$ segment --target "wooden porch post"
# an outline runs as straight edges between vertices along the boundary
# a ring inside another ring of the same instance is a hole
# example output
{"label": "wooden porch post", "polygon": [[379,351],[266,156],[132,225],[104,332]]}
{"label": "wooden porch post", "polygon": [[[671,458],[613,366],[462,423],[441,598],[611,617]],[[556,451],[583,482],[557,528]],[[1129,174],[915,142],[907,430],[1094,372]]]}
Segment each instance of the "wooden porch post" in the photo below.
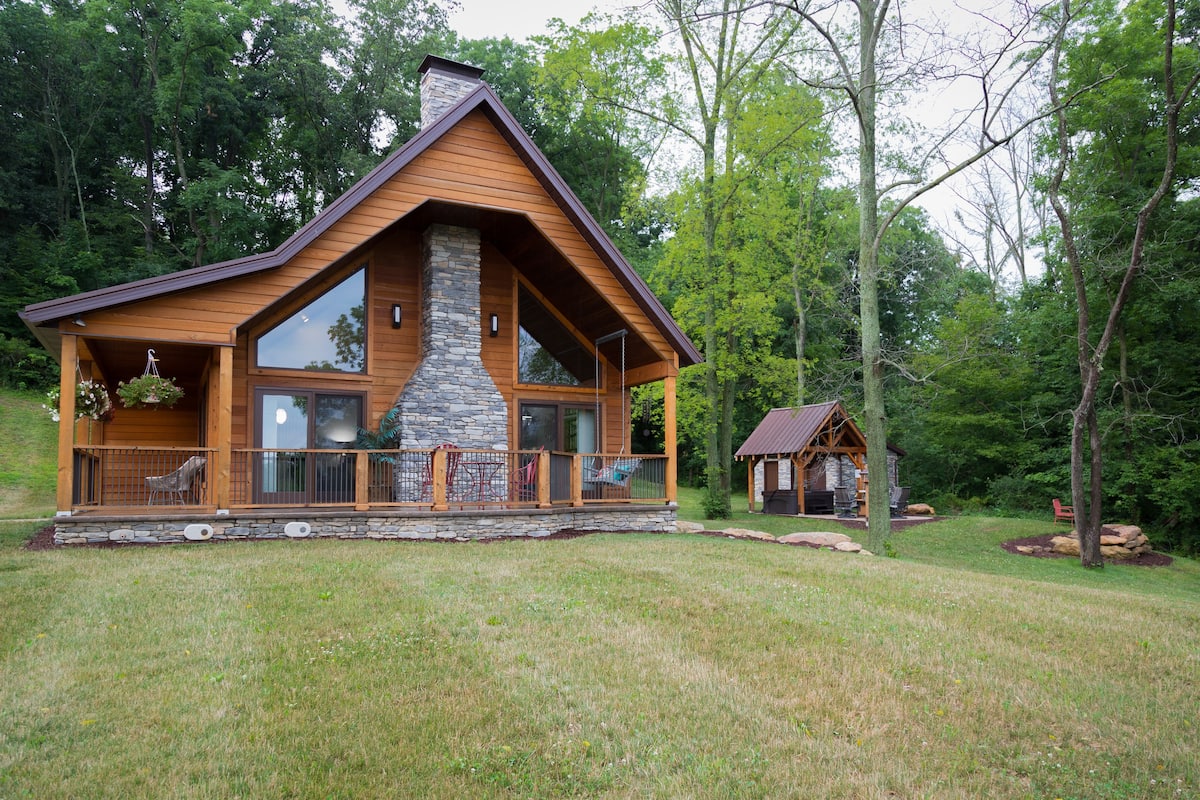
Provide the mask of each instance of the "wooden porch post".
{"label": "wooden porch post", "polygon": [[228,511],[231,499],[232,430],[233,370],[233,347],[218,347],[217,410],[217,468],[215,472],[215,499],[217,510]]}
{"label": "wooden porch post", "polygon": [[677,453],[677,414],[676,377],[672,375],[664,378],[664,441],[667,457],[665,483],[666,499],[668,503],[677,503],[677,472],[678,468]]}
{"label": "wooden porch post", "polygon": [[756,460],[754,456],[750,456],[747,460],[748,470],[747,485],[748,483],[748,494],[747,498],[748,504],[748,513],[754,513],[755,509],[755,484],[754,475]]}
{"label": "wooden porch post", "polygon": [[75,367],[78,354],[77,335],[63,334],[61,338],[60,369],[60,416],[58,436],[58,466],[56,492],[56,513],[63,516],[70,515],[72,508],[74,470],[75,400]]}

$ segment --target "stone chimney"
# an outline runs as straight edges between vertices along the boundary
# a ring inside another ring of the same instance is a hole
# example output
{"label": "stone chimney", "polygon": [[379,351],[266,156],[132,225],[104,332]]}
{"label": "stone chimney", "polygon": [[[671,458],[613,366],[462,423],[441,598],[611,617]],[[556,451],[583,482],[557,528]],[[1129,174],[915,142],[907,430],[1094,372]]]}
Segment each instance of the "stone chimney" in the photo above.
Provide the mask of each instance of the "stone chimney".
{"label": "stone chimney", "polygon": [[[463,448],[508,449],[508,406],[481,360],[483,328],[480,295],[481,237],[478,229],[434,223],[422,233],[421,312],[420,334],[422,360],[398,396],[400,446],[405,449],[426,449],[448,442]],[[421,66],[422,125],[423,129],[481,83],[482,70],[428,55]]]}
{"label": "stone chimney", "polygon": [[422,360],[398,397],[401,448],[409,449],[431,448],[446,442],[465,448],[507,449],[507,405],[481,360],[482,325],[480,301],[480,235],[478,230],[434,223],[423,234],[421,342]]}
{"label": "stone chimney", "polygon": [[420,74],[421,122],[422,130],[428,127],[447,110],[472,91],[480,84],[484,70],[479,68],[431,55],[427,55],[417,70]]}

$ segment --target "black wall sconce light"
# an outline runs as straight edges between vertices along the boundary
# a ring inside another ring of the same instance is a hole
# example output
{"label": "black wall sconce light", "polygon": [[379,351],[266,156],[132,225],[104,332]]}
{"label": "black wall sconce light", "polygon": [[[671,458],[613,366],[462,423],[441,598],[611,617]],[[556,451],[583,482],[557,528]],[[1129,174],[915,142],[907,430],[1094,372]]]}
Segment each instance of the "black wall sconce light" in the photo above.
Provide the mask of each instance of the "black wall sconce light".
{"label": "black wall sconce light", "polygon": [[489,333],[491,337],[497,337],[499,330],[499,322],[497,314],[490,314]]}
{"label": "black wall sconce light", "polygon": [[401,328],[402,324],[402,309],[400,304],[392,304],[392,326],[395,330]]}

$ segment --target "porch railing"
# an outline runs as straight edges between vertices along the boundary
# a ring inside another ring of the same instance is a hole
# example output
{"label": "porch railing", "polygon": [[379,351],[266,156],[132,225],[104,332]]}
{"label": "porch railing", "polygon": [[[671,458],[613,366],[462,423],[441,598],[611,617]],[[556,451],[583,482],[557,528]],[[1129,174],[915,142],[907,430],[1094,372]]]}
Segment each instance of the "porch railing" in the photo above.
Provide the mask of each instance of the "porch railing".
{"label": "porch railing", "polygon": [[[582,454],[525,450],[441,449],[407,450],[251,449],[233,450],[229,470],[228,503],[231,508],[349,507],[361,510],[387,508],[443,511],[478,508],[541,508],[598,504],[667,502],[666,455]],[[75,509],[154,507],[164,505],[215,506],[219,494],[213,482],[219,475],[216,449],[83,446],[75,448]],[[167,492],[154,490],[163,484],[147,478],[161,478],[182,470],[194,456],[205,461],[185,487]]]}
{"label": "porch railing", "polygon": [[107,446],[81,446],[75,448],[73,466],[73,507],[78,508],[119,507],[149,507],[153,505],[176,505],[203,506],[212,505],[210,473],[216,451],[210,448],[158,448]]}

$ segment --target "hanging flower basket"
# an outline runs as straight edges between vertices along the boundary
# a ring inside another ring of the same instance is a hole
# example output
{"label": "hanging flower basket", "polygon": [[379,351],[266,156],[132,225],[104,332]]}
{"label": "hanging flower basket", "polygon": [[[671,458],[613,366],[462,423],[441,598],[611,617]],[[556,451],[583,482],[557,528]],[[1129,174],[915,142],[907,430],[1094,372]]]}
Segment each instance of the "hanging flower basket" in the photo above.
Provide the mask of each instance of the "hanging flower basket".
{"label": "hanging flower basket", "polygon": [[120,382],[116,391],[125,407],[132,408],[161,406],[169,408],[177,403],[184,393],[171,379],[155,375],[144,375],[125,382]]}
{"label": "hanging flower basket", "polygon": [[161,377],[158,371],[153,349],[148,351],[147,364],[143,375],[126,382],[120,382],[116,391],[126,408],[156,407],[172,407],[183,397],[184,391],[176,385],[172,379]]}
{"label": "hanging flower basket", "polygon": [[[111,419],[113,407],[106,387],[98,381],[84,380],[76,384],[75,415],[76,419],[91,419],[101,421]],[[61,418],[60,412],[61,394],[60,389],[56,387],[47,393],[47,403],[42,405],[49,413],[53,421],[58,422]]]}

